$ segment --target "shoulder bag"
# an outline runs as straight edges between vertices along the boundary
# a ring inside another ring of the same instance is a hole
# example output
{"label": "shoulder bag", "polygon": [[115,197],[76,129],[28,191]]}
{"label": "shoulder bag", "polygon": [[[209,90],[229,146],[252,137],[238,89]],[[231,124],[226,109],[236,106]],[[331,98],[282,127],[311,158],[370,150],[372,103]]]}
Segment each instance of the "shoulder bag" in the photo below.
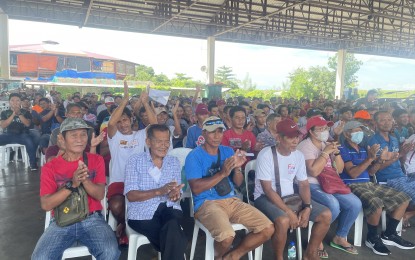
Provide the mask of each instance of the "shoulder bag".
{"label": "shoulder bag", "polygon": [[[71,225],[78,222],[82,221],[87,218],[89,214],[88,195],[85,189],[82,184],[77,188],[77,191],[73,191],[61,204],[54,209],[54,217],[56,222],[58,226],[63,227]],[[84,151],[83,156],[84,162],[88,167],[88,159],[86,154]]]}
{"label": "shoulder bag", "polygon": [[296,193],[282,197],[281,194],[280,176],[279,171],[278,157],[276,149],[276,146],[271,147],[271,148],[273,155],[274,167],[275,181],[276,191],[281,198],[282,200],[293,212],[298,213],[301,211],[302,207],[302,200],[299,194]]}
{"label": "shoulder bag", "polygon": [[331,167],[329,167],[325,166],[323,170],[317,177],[318,180],[323,191],[329,194],[347,194],[351,193],[351,189],[346,185],[337,173],[336,170]]}

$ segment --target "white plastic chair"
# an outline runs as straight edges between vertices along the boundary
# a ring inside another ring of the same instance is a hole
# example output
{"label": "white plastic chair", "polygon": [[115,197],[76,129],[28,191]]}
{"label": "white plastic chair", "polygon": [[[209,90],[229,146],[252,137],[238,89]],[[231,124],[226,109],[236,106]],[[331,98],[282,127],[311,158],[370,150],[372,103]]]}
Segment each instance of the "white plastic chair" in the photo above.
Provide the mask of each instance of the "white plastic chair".
{"label": "white plastic chair", "polygon": [[[245,169],[244,175],[245,175],[246,192],[246,196],[249,204],[253,204],[254,203],[249,200],[248,179],[248,175],[251,170],[256,170],[256,160],[251,160],[246,164]],[[301,233],[301,229],[299,226],[296,230],[297,244],[298,259],[302,260],[302,246]],[[262,260],[262,256],[263,244],[255,249],[255,260]],[[314,223],[311,221],[309,221],[309,237],[310,237],[312,225]]]}
{"label": "white plastic chair", "polygon": [[[179,159],[180,163],[181,169],[185,166],[185,162],[187,155],[193,150],[189,148],[177,148],[170,150],[168,153],[168,155],[177,157]],[[186,182],[187,186],[186,190],[183,191],[181,199],[183,200],[186,198],[191,198],[191,193],[189,185]],[[182,176],[182,180],[186,180],[186,176]],[[193,213],[191,210],[191,217],[193,217]],[[184,174],[184,171],[182,170],[182,174]]]}
{"label": "white plastic chair", "polygon": [[[87,256],[91,255],[87,247],[83,245],[81,245],[77,243],[77,245],[71,247],[65,250],[63,254],[62,259],[65,259],[79,257]],[[51,219],[51,211],[47,211],[46,213],[45,222],[45,231],[48,226],[49,226]],[[104,218],[106,217],[106,193],[105,191],[104,197],[105,198],[101,200],[101,204],[103,208],[102,211]],[[96,260],[95,259],[92,255],[92,260]]]}
{"label": "white plastic chair", "polygon": [[[110,210],[108,208],[108,223],[110,227],[111,227],[113,231],[117,231],[116,230],[118,223],[117,221]],[[110,160],[109,165],[109,176],[111,176],[112,160]],[[107,209],[108,207],[108,200],[105,198]],[[107,184],[108,182],[110,180],[107,180]],[[108,188],[107,186],[106,188]]]}
{"label": "white plastic chair", "polygon": [[[361,209],[358,216],[355,221],[354,234],[354,246],[361,246],[362,239],[363,223],[364,216],[363,209]],[[309,228],[308,241],[310,240],[312,225],[313,227],[313,222],[310,221],[309,224]]]}
{"label": "white plastic chair", "polygon": [[186,148],[187,138],[187,136],[185,136],[182,141],[182,144],[183,148]]}
{"label": "white plastic chair", "polygon": [[[125,201],[125,205],[126,213],[125,211],[126,219],[126,233],[129,239],[128,252],[128,260],[136,260],[137,256],[137,251],[139,247],[146,244],[150,244],[150,242],[147,237],[137,232],[130,227],[129,228],[127,216],[128,209],[127,207],[128,203],[128,200],[126,196]],[[158,252],[158,259],[160,260],[161,258],[161,254],[162,253]]]}
{"label": "white plastic chair", "polygon": [[[210,233],[203,224],[198,221],[199,220],[194,219],[195,223],[194,228],[192,240],[190,259],[191,260],[193,260],[198,236],[199,229],[201,229],[205,232],[206,236],[205,255],[205,260],[213,260],[214,258],[214,240]],[[232,228],[236,231],[240,230],[244,230],[247,235],[249,231],[244,225],[240,224],[232,224]],[[194,208],[192,194],[191,195],[190,200],[191,214],[193,217],[194,213]],[[248,258],[249,260],[253,260],[252,254],[251,250],[249,253],[248,251]],[[261,247],[261,255],[262,253],[262,245]]]}
{"label": "white plastic chair", "polygon": [[6,168],[6,167],[10,160],[10,155],[11,151],[14,151],[16,160],[14,161],[17,161],[18,152],[19,150],[22,156],[22,160],[26,169],[29,165],[29,159],[28,154],[27,154],[25,145],[17,144],[8,144],[0,147],[4,148],[0,150],[1,154],[0,156],[2,161],[2,167]]}
{"label": "white plastic chair", "polygon": [[[385,231],[386,229],[386,223],[387,219],[386,212],[385,210],[382,210],[381,221],[382,231]],[[402,234],[403,219],[401,219],[398,225],[396,230],[398,235],[401,236]],[[377,182],[376,175],[374,175],[373,178],[374,178],[374,182],[379,184],[380,185],[385,185],[388,183],[384,182]]]}
{"label": "white plastic chair", "polygon": [[255,172],[256,166],[256,159],[248,162],[245,167],[244,176],[245,180],[246,192],[247,202],[252,205],[254,203],[252,202],[251,202],[249,198],[248,181],[248,175],[251,170],[254,170]]}

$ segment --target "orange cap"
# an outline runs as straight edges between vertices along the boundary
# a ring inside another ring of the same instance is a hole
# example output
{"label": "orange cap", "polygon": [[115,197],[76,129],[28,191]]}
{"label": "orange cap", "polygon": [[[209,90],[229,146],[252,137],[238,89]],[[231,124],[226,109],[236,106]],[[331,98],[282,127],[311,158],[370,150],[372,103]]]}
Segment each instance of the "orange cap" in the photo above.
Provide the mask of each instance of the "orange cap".
{"label": "orange cap", "polygon": [[364,110],[360,110],[356,112],[354,116],[355,119],[361,119],[370,120],[371,118],[371,116],[368,111]]}

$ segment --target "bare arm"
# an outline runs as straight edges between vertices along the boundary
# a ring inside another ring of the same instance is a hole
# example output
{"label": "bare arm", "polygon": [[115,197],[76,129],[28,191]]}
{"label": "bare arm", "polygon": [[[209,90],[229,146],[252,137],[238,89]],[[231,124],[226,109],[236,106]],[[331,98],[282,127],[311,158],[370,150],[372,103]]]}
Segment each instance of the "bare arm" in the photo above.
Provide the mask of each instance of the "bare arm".
{"label": "bare arm", "polygon": [[140,201],[145,201],[151,199],[155,197],[167,195],[177,184],[176,182],[170,182],[162,187],[155,189],[148,190],[144,191],[136,190],[132,190],[127,193],[127,199],[131,202]]}
{"label": "bare arm", "polygon": [[121,102],[120,104],[113,112],[108,123],[108,128],[107,132],[108,138],[111,138],[115,135],[117,131],[117,123],[120,119],[124,110],[128,103],[129,99],[128,85],[126,81],[124,81],[124,97]]}
{"label": "bare arm", "polygon": [[63,188],[65,189],[61,189],[56,192],[52,194],[45,195],[40,198],[41,206],[42,209],[46,211],[48,211],[52,210],[62,203],[71,193],[71,191],[67,189]]}

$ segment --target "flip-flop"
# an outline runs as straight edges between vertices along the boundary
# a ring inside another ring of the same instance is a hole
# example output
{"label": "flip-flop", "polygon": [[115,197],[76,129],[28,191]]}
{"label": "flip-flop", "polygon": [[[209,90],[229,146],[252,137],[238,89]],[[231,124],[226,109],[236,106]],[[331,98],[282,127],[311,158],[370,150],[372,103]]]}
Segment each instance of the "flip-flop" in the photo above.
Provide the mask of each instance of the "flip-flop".
{"label": "flip-flop", "polygon": [[319,257],[323,259],[327,259],[328,258],[328,254],[326,250],[324,248],[322,249],[317,249],[317,253]]}
{"label": "flip-flop", "polygon": [[343,251],[354,255],[357,255],[358,253],[355,247],[352,245],[346,247],[335,243],[334,242],[330,242],[330,246],[332,247]]}

